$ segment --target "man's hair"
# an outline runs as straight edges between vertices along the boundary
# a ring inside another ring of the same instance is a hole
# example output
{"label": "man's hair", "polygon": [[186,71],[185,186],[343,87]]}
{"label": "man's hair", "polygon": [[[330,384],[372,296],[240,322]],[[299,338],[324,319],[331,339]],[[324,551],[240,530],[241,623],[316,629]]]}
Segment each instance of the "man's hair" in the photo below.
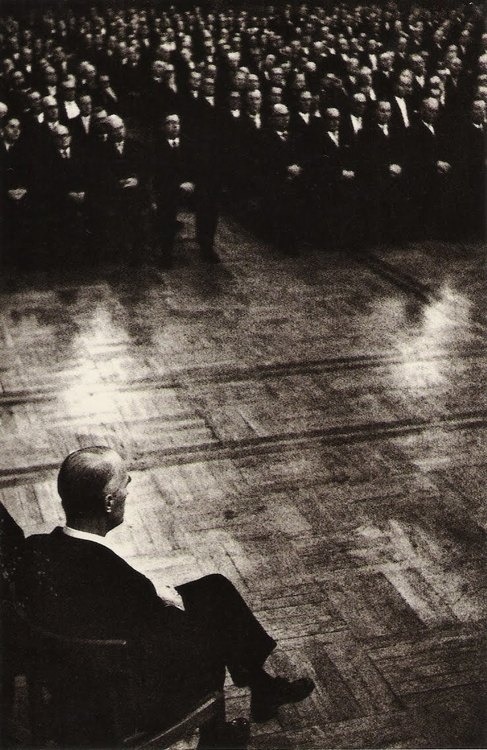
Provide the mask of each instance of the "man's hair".
{"label": "man's hair", "polygon": [[67,519],[75,517],[91,517],[96,514],[102,509],[105,489],[114,475],[114,462],[118,454],[111,448],[104,446],[92,446],[77,450],[69,454],[63,462],[59,471],[57,484],[58,490]]}

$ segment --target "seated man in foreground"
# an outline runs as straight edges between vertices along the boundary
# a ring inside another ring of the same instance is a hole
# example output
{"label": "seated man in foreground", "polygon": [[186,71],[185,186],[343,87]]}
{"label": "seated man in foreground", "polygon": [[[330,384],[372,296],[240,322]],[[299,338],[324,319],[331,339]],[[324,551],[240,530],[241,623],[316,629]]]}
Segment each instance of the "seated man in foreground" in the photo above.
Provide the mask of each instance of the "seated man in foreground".
{"label": "seated man in foreground", "polygon": [[[223,688],[226,667],[237,686],[249,686],[251,693],[251,716],[256,721],[265,721],[275,716],[280,705],[305,699],[315,687],[308,677],[290,681],[268,675],[262,665],[277,644],[263,629],[231,582],[220,575],[212,575],[157,593],[153,584],[110,549],[105,535],[122,523],[130,478],[123,460],[115,451],[104,447],[91,447],[74,451],[63,461],[58,478],[58,489],[68,524],[47,534],[28,537],[17,578],[17,593],[34,621],[52,631],[65,635],[88,638],[123,638],[129,641],[135,654],[134,665],[144,696],[144,715],[138,717],[139,728],[149,728],[153,723],[169,725],[185,715],[206,692]],[[227,724],[222,719],[200,729],[200,747],[232,747],[246,745],[249,727],[242,722]]]}

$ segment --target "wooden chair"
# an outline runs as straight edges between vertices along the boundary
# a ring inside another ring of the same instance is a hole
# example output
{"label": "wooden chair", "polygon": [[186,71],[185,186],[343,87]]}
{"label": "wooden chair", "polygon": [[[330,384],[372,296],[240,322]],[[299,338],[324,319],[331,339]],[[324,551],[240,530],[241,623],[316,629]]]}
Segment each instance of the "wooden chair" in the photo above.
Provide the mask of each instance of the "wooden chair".
{"label": "wooden chair", "polygon": [[26,679],[29,713],[28,723],[29,747],[114,747],[143,748],[152,747],[167,748],[216,716],[224,716],[223,692],[217,691],[204,696],[189,714],[172,726],[163,725],[150,731],[137,727],[140,704],[140,695],[130,667],[130,650],[126,640],[97,640],[66,637],[48,631],[29,622],[22,610],[10,603],[5,603],[3,618],[13,632],[18,634],[20,645],[18,650],[22,655],[20,669]]}

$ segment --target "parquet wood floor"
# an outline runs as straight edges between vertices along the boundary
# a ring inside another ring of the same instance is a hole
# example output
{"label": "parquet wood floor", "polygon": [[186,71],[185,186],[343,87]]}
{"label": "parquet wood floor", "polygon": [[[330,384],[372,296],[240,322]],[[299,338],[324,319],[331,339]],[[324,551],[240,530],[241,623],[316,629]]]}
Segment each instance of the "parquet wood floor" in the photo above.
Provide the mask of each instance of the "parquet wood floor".
{"label": "parquet wood floor", "polygon": [[[149,266],[136,273],[107,268],[102,271],[31,277],[1,295],[0,364],[0,499],[28,533],[51,530],[62,518],[53,480],[60,460],[75,447],[95,443],[113,444],[129,458],[134,477],[124,526],[113,533],[131,561],[156,581],[179,582],[209,572],[223,572],[235,582],[280,644],[270,661],[271,668],[291,676],[308,671],[318,684],[310,700],[281,710],[278,720],[252,728],[251,748],[471,747],[485,744],[486,562],[487,506],[485,500],[487,407],[485,400],[486,331],[483,252],[479,246],[430,243],[376,251],[357,258],[307,249],[299,259],[283,259],[229,220],[221,221],[217,245],[224,262],[210,269],[197,258],[190,223],[179,243],[177,268],[163,273]],[[247,691],[228,686],[229,717],[249,711]],[[194,737],[179,748],[195,747]]]}

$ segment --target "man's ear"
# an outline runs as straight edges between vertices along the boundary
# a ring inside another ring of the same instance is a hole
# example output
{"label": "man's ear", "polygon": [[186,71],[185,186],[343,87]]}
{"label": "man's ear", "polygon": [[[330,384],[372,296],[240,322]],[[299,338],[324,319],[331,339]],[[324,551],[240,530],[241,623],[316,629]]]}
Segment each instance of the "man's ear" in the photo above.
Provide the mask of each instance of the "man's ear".
{"label": "man's ear", "polygon": [[113,499],[113,495],[109,494],[105,496],[104,504],[106,513],[110,514],[112,510]]}

